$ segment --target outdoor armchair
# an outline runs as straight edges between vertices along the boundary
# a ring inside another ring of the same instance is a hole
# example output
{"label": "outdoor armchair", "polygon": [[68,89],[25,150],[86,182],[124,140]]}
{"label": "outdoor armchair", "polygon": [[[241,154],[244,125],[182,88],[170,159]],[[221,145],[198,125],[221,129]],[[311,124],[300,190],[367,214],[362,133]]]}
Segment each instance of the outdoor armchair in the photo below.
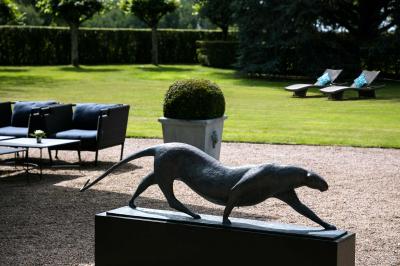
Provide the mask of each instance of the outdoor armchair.
{"label": "outdoor armchair", "polygon": [[293,96],[301,97],[305,97],[308,90],[310,88],[316,87],[317,88],[321,88],[334,84],[334,81],[338,78],[342,71],[342,69],[337,70],[333,69],[326,69],[322,76],[313,84],[295,84],[285,87],[285,90],[293,92]]}
{"label": "outdoor armchair", "polygon": [[0,135],[5,136],[26,137],[35,130],[42,129],[43,126],[41,112],[42,108],[50,106],[58,103],[54,101],[19,101],[14,103],[12,102],[0,102]]}
{"label": "outdoor armchair", "polygon": [[105,104],[85,103],[74,106],[73,104],[61,104],[47,108],[44,115],[45,129],[49,137],[63,139],[77,139],[81,141],[79,146],[75,145],[67,145],[58,147],[54,150],[67,150],[90,151],[95,152],[95,164],[97,165],[99,150],[119,145],[121,145],[120,159],[122,160],[127,126],[130,106],[121,104]]}
{"label": "outdoor armchair", "polygon": [[335,100],[339,100],[343,99],[343,95],[345,91],[354,90],[358,92],[359,98],[375,98],[376,96],[375,90],[384,87],[384,85],[374,86],[371,85],[379,75],[380,71],[371,71],[363,70],[359,77],[355,79],[351,86],[329,86],[319,90],[325,94],[328,94],[329,98]]}

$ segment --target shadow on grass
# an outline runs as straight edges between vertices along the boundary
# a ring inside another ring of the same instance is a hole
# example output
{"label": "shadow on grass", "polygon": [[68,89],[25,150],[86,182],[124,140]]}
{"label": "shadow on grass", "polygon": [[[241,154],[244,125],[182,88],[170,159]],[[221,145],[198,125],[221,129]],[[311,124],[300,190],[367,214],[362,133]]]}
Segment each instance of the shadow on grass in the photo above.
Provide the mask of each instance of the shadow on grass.
{"label": "shadow on grass", "polygon": [[[282,81],[263,79],[256,79],[250,78],[242,74],[238,73],[234,73],[229,77],[224,77],[224,75],[221,75],[221,78],[235,80],[232,82],[236,85],[252,87],[260,87],[269,88],[282,89],[286,86],[287,86],[291,84],[294,84],[286,81]],[[220,74],[219,72],[218,75]]]}
{"label": "shadow on grass", "polygon": [[385,101],[400,102],[400,96],[396,97],[382,97],[378,96],[375,98],[368,98],[350,97],[344,97],[344,98],[340,100],[336,100],[328,99],[328,100],[333,102],[348,101]]}
{"label": "shadow on grass", "polygon": [[119,72],[123,70],[116,68],[104,68],[96,67],[92,68],[80,67],[75,67],[70,66],[66,67],[58,67],[57,69],[61,71],[69,72],[82,73],[94,73]]}
{"label": "shadow on grass", "polygon": [[[62,181],[76,179],[75,175],[44,175],[42,180],[27,184],[23,174],[19,177],[12,177],[15,182],[0,182],[0,202],[1,244],[0,265],[20,265],[29,262],[36,265],[71,265],[94,264],[94,220],[95,214],[121,207],[127,205],[131,195],[122,193],[92,189],[81,194],[77,188],[56,185]],[[169,209],[167,202],[163,199],[159,200],[153,198],[139,197],[137,202],[138,206],[155,209]],[[189,208],[198,213],[212,214],[222,216],[221,209],[186,204]],[[235,211],[234,217],[245,217],[250,215]],[[258,216],[263,220],[270,219],[274,217]]]}
{"label": "shadow on grass", "polygon": [[[40,77],[28,75],[25,75],[21,76],[0,76],[0,84],[2,84],[2,86],[17,86],[15,87],[24,86],[34,85],[37,86],[46,86],[53,85],[57,82],[51,77],[44,77],[42,76]],[[7,90],[12,91],[25,91],[25,89],[9,88],[7,88]],[[57,80],[58,83],[61,80]]]}
{"label": "shadow on grass", "polygon": [[193,68],[178,67],[168,66],[146,66],[137,68],[143,71],[154,72],[165,72],[169,71],[174,72],[178,72],[193,71]]}
{"label": "shadow on grass", "polygon": [[400,101],[400,86],[396,87],[394,86],[390,86],[384,89],[379,89],[375,91],[377,97],[373,98],[363,97],[359,97],[356,91],[352,90],[345,91],[344,95],[342,100],[331,100],[334,101],[391,101],[396,102]]}
{"label": "shadow on grass", "polygon": [[28,72],[28,69],[18,68],[14,67],[10,68],[11,67],[4,68],[0,67],[0,75],[3,71],[3,73],[8,73],[23,72]]}
{"label": "shadow on grass", "polygon": [[292,98],[297,99],[308,99],[323,98],[327,98],[327,96],[323,95],[308,95],[304,97],[291,96]]}

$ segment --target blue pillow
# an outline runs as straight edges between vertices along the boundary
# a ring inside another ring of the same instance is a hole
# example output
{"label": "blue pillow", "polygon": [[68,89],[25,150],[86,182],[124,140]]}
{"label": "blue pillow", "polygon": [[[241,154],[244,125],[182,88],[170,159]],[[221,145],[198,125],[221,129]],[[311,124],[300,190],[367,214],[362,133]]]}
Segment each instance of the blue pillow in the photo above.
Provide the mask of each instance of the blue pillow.
{"label": "blue pillow", "polygon": [[89,103],[86,103],[82,104],[77,104],[75,110],[73,114],[73,127],[76,129],[91,130],[95,130],[97,129],[98,119],[99,115],[101,114],[102,110],[111,108],[117,106],[116,104],[101,104]]}
{"label": "blue pillow", "polygon": [[354,80],[355,87],[357,88],[361,88],[368,84],[368,80],[367,82],[365,75],[362,73],[359,77]]}
{"label": "blue pillow", "polygon": [[331,81],[330,77],[328,73],[323,74],[321,77],[320,76],[317,80],[317,81],[316,85],[321,86],[323,86],[328,85]]}
{"label": "blue pillow", "polygon": [[12,114],[11,125],[14,127],[27,127],[29,122],[29,118],[32,110],[37,108],[41,108],[49,106],[53,104],[54,104],[58,103],[54,101],[40,101],[36,102],[26,101],[19,101],[14,104],[13,112]]}

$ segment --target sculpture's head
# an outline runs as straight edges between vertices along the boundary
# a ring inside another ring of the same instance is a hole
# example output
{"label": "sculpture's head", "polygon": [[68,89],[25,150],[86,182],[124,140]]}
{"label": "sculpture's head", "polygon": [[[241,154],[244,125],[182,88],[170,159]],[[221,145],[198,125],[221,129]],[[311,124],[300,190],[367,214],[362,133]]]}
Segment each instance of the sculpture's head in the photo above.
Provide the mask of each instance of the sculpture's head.
{"label": "sculpture's head", "polygon": [[328,190],[328,185],[327,183],[322,177],[315,173],[311,172],[307,172],[306,178],[305,181],[305,185],[306,185],[311,188],[320,190],[322,192]]}

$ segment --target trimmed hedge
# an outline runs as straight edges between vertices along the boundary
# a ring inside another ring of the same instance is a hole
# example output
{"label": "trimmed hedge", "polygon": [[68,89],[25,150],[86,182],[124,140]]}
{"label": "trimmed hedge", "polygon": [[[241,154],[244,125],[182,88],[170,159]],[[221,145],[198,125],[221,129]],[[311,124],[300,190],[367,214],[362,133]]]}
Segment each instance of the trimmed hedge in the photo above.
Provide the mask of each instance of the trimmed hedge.
{"label": "trimmed hedge", "polygon": [[218,85],[208,80],[196,79],[188,79],[186,80],[180,80],[173,83],[168,90],[165,96],[163,109],[165,117],[176,119],[200,120],[217,118],[223,116],[225,111],[225,101],[223,93]]}
{"label": "trimmed hedge", "polygon": [[234,64],[236,63],[237,55],[238,42],[230,41],[197,41],[196,43],[198,48],[197,51],[197,58],[200,64],[207,66],[225,68],[233,68]]}
{"label": "trimmed hedge", "polygon": [[[70,63],[70,40],[69,29],[64,27],[40,27],[18,26],[0,26],[0,65],[62,65]],[[102,29],[82,28],[79,32],[79,42],[80,64],[116,64],[151,63],[151,31],[146,29]],[[222,34],[220,31],[202,30],[159,30],[159,59],[161,63],[168,64],[177,63],[188,64],[197,62],[196,49],[196,41],[204,39],[212,40],[220,39]]]}

